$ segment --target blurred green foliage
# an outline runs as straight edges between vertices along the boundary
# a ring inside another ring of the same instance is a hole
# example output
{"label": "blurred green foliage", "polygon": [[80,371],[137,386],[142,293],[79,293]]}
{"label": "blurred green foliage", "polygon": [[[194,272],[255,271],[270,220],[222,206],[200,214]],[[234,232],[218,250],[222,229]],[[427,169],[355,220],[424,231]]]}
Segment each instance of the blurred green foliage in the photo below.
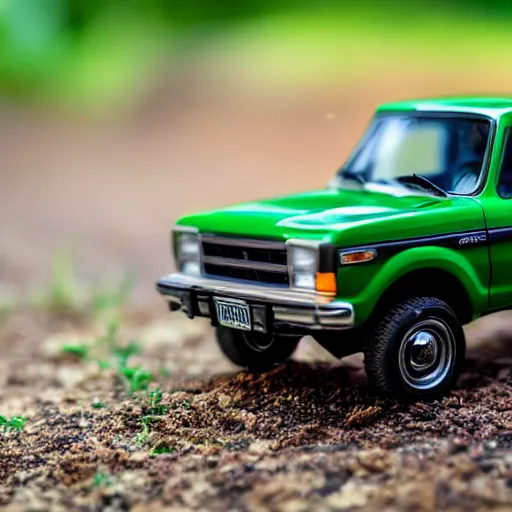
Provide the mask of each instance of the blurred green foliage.
{"label": "blurred green foliage", "polygon": [[[419,0],[408,2],[398,0],[349,2],[330,0],[188,0],[0,0],[0,91],[3,96],[23,100],[59,102],[99,106],[122,101],[144,86],[146,77],[157,70],[160,62],[170,63],[207,42],[212,35],[217,35],[255,20],[266,20],[275,16],[288,20],[297,19],[296,28],[300,31],[302,22],[310,13],[316,17],[321,12],[327,22],[340,19],[340,34],[348,23],[361,24],[382,21],[396,28],[397,24],[418,29],[424,20],[447,17],[458,20],[471,17],[480,21],[511,19],[512,4],[511,0]],[[321,24],[308,37],[321,36]]]}
{"label": "blurred green foliage", "polygon": [[0,0],[0,87],[6,94],[18,97],[82,99],[86,96],[93,102],[100,101],[105,94],[111,100],[114,93],[132,90],[140,83],[159,57],[172,55],[174,48],[196,42],[215,29],[218,23],[224,24],[250,16],[268,12],[284,5],[293,6],[292,0],[277,2],[269,0],[234,2],[212,2],[208,0],[195,0],[180,3],[162,0]]}

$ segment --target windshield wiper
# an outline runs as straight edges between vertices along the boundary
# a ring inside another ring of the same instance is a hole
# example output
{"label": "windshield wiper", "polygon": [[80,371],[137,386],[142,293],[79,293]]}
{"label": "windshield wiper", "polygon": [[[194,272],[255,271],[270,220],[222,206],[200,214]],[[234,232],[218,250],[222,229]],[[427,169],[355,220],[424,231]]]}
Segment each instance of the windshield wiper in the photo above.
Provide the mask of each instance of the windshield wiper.
{"label": "windshield wiper", "polygon": [[449,197],[449,194],[443,189],[424,176],[415,174],[407,176],[402,176],[395,179],[402,184],[411,184],[418,185],[423,188],[436,192],[440,195],[445,197]]}
{"label": "windshield wiper", "polygon": [[345,179],[352,180],[356,181],[363,185],[367,183],[367,181],[364,177],[360,172],[355,172],[349,169],[343,169],[339,172],[338,176],[342,179]]}

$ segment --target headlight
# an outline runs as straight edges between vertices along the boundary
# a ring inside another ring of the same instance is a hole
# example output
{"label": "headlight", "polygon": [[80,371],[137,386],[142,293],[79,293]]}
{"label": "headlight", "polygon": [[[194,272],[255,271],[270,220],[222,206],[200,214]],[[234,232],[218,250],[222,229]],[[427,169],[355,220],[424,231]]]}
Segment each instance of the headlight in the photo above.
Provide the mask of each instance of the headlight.
{"label": "headlight", "polygon": [[199,259],[200,252],[198,234],[192,234],[184,233],[179,236],[179,240],[178,251],[180,258],[185,259]]}
{"label": "headlight", "polygon": [[191,275],[201,275],[200,256],[200,245],[198,233],[196,229],[187,227],[177,226],[174,231],[174,249],[176,261],[179,271]]}
{"label": "headlight", "polygon": [[316,247],[312,247],[297,245],[300,242],[290,241],[288,244],[288,260],[290,268],[291,287],[315,290],[316,288],[316,281],[317,265],[318,251]]}

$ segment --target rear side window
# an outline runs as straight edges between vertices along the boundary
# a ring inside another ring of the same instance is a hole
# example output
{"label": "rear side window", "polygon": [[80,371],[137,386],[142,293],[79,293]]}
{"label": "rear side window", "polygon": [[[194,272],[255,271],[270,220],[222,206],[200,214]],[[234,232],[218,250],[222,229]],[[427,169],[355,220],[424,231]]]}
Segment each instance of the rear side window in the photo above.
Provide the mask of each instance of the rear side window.
{"label": "rear side window", "polygon": [[508,128],[505,133],[504,138],[503,150],[500,173],[498,183],[498,193],[500,197],[509,199],[512,198],[512,129]]}

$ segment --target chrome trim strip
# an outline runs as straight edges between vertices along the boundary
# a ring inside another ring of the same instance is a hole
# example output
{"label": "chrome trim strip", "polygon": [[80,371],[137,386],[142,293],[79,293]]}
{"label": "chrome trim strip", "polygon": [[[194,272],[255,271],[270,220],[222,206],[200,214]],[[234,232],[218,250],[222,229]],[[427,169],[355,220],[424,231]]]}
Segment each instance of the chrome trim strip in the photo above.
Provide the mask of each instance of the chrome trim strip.
{"label": "chrome trim strip", "polygon": [[173,228],[173,232],[180,233],[188,233],[195,234],[199,233],[199,232],[198,228],[192,226],[176,225]]}
{"label": "chrome trim strip", "polygon": [[207,256],[203,256],[203,264],[211,264],[221,266],[228,266],[240,268],[257,270],[280,273],[287,273],[288,269],[287,265],[276,264],[274,263],[260,262],[253,260],[245,260],[241,259]]}
{"label": "chrome trim strip", "polygon": [[327,310],[318,308],[314,309],[301,309],[290,307],[273,307],[274,319],[278,322],[307,325],[313,330],[320,330],[324,327],[333,328],[345,328],[353,326],[354,321],[353,308],[347,308],[345,303],[334,301],[334,303],[338,309]]}
{"label": "chrome trim strip", "polygon": [[157,282],[157,290],[170,301],[181,300],[181,293],[186,292],[210,293],[222,297],[227,297],[245,300],[256,300],[272,305],[278,317],[284,317],[282,321],[292,321],[290,317],[297,318],[292,322],[304,325],[305,327],[310,326],[310,318],[313,317],[314,321],[313,328],[320,328],[324,325],[331,327],[346,328],[354,326],[355,315],[352,304],[334,299],[330,296],[304,290],[298,290],[287,288],[280,289],[270,286],[222,281],[201,276],[192,276],[179,273],[175,273],[164,277]]}
{"label": "chrome trim strip", "polygon": [[286,241],[286,246],[290,246],[290,245],[294,246],[307,248],[318,249],[324,242],[321,240],[305,239],[291,238]]}
{"label": "chrome trim strip", "polygon": [[202,233],[201,236],[202,242],[208,244],[214,244],[259,249],[280,250],[284,251],[286,247],[284,242],[243,238],[236,238],[224,237],[206,233]]}
{"label": "chrome trim strip", "polygon": [[334,317],[320,317],[319,319],[319,323],[321,326],[330,327],[336,328],[345,325],[351,325],[345,321],[345,317],[343,316],[338,316]]}
{"label": "chrome trim strip", "polygon": [[286,307],[273,307],[274,319],[281,322],[296,323],[306,324],[311,325],[315,324],[314,310],[303,310]]}
{"label": "chrome trim strip", "polygon": [[[488,242],[486,230],[469,230],[442,234],[438,235],[429,235],[421,237],[374,242],[370,244],[350,247],[339,247],[337,252],[346,251],[352,251],[356,252],[374,249],[378,251],[378,257],[387,257],[405,250],[412,248],[428,246],[436,246],[462,250],[469,249]],[[473,236],[482,237],[477,244],[459,244],[462,238]],[[491,237],[493,229],[489,229],[489,234]],[[486,237],[484,241],[483,236]]]}
{"label": "chrome trim strip", "polygon": [[157,284],[157,289],[165,295],[168,295],[167,290],[172,289],[185,291],[210,292],[225,296],[229,296],[242,299],[256,299],[265,302],[271,302],[287,304],[291,304],[299,306],[312,306],[326,304],[332,302],[332,296],[317,293],[317,292],[305,290],[295,290],[288,288],[278,288],[271,285],[242,283],[211,278],[203,276],[196,276],[179,273],[173,273],[159,280]]}

